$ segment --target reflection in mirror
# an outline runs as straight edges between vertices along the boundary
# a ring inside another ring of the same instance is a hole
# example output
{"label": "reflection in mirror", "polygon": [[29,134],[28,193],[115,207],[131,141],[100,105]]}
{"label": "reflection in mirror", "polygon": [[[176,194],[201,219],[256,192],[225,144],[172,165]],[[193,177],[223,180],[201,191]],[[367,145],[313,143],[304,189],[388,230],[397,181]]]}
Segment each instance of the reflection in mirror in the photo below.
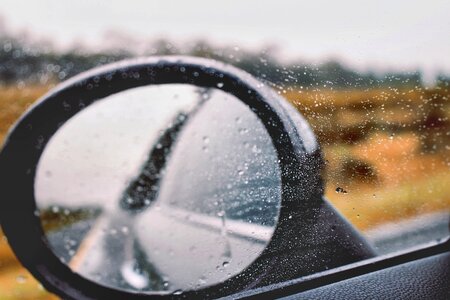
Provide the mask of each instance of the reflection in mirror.
{"label": "reflection in mirror", "polygon": [[170,84],[132,89],[101,99],[79,113],[58,130],[47,145],[38,166],[35,184],[35,195],[42,224],[54,253],[74,271],[91,280],[118,289],[136,291],[179,291],[213,285],[241,272],[259,256],[271,238],[277,222],[281,199],[281,182],[277,156],[269,135],[256,115],[237,98],[218,89],[205,89],[194,86]]}

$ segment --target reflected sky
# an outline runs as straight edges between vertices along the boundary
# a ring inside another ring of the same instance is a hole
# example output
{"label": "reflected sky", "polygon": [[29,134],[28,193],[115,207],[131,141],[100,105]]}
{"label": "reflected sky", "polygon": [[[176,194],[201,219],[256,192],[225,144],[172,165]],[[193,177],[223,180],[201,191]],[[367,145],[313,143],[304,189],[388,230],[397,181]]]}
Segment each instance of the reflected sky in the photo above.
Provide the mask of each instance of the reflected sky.
{"label": "reflected sky", "polygon": [[109,96],[93,104],[68,121],[52,138],[46,147],[38,165],[35,186],[36,196],[40,207],[55,204],[66,206],[101,205],[111,209],[116,206],[129,180],[138,173],[141,165],[145,160],[150,148],[159,135],[180,111],[187,111],[199,98],[196,87],[184,85],[170,85],[170,89],[163,86],[150,86],[132,89]]}

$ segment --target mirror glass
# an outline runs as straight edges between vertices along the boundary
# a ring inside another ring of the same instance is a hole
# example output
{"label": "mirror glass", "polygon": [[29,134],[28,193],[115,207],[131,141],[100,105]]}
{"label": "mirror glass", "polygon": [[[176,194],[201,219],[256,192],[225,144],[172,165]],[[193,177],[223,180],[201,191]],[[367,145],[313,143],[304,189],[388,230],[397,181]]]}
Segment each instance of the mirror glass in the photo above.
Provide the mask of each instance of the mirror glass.
{"label": "mirror glass", "polygon": [[99,100],[83,110],[63,125],[49,141],[38,164],[35,183],[35,193],[39,216],[50,245],[55,254],[74,271],[95,282],[118,289],[133,291],[162,291],[177,292],[213,285],[241,272],[261,254],[272,237],[278,218],[281,200],[281,178],[277,155],[270,137],[261,121],[243,102],[217,88],[207,89],[189,85],[169,84],[130,89]]}

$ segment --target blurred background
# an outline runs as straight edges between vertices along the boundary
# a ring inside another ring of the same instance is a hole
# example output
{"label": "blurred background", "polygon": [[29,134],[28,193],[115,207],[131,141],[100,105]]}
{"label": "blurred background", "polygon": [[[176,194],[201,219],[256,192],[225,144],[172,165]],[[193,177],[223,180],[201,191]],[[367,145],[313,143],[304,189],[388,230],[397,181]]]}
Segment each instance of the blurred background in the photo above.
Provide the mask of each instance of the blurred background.
{"label": "blurred background", "polygon": [[[391,1],[385,0],[365,2],[353,0],[337,1],[208,1],[204,0],[186,1],[80,1],[74,2],[46,0],[35,2],[0,0],[0,144],[10,127],[33,102],[58,83],[91,68],[127,58],[140,56],[184,54],[212,58],[232,64],[243,69],[269,84],[289,101],[308,119],[321,144],[325,158],[326,196],[341,213],[375,243],[380,237],[413,228],[417,237],[407,244],[400,242],[397,251],[438,238],[431,231],[448,234],[448,213],[450,209],[450,100],[450,25],[448,1]],[[8,246],[6,238],[0,239],[0,299],[48,299],[52,298],[18,263]]]}

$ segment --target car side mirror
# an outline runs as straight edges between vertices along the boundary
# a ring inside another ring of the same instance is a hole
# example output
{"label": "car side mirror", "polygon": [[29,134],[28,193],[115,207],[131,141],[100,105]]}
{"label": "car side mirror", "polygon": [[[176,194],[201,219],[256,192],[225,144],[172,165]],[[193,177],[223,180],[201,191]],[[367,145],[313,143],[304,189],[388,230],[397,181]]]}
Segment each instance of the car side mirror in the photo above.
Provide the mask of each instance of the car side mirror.
{"label": "car side mirror", "polygon": [[242,290],[295,278],[371,257],[372,251],[366,242],[323,197],[321,152],[313,132],[304,118],[288,103],[268,86],[242,71],[216,61],[189,57],[155,57],[121,62],[92,70],[61,84],[45,96],[24,115],[10,132],[0,156],[1,225],[14,252],[25,267],[49,290],[65,298],[76,299],[138,299],[149,296],[194,297],[218,297]]}

